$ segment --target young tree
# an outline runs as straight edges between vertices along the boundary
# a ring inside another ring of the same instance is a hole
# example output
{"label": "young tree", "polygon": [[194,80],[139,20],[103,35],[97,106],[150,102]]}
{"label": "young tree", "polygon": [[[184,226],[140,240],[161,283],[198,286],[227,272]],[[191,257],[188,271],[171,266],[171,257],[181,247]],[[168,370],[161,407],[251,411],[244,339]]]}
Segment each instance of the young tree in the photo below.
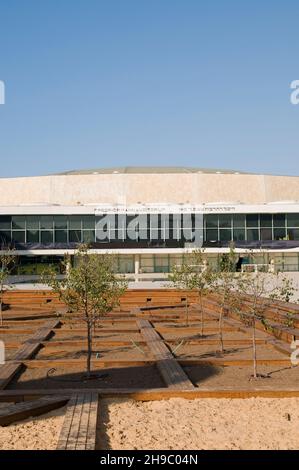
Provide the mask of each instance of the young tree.
{"label": "young tree", "polygon": [[5,290],[5,283],[13,268],[15,266],[17,257],[16,256],[14,250],[6,247],[2,247],[4,248],[0,252],[0,325],[3,326],[3,298]]}
{"label": "young tree", "polygon": [[234,308],[237,301],[236,293],[235,291],[237,274],[236,271],[236,264],[237,260],[234,246],[232,243],[228,254],[223,255],[220,265],[219,270],[213,274],[212,288],[214,292],[218,294],[220,307],[218,324],[219,326],[219,337],[220,353],[224,354],[223,333],[223,319],[227,309]]}
{"label": "young tree", "polygon": [[86,325],[87,343],[87,378],[91,378],[91,367],[92,345],[94,330],[97,321],[114,307],[119,304],[119,298],[123,294],[127,287],[127,283],[116,275],[114,271],[114,260],[111,255],[103,254],[90,254],[87,245],[81,245],[76,253],[76,266],[71,267],[67,259],[67,274],[62,281],[57,280],[56,273],[50,270],[45,271],[42,276],[42,282],[51,287],[53,290],[66,305],[71,312],[78,312]]}
{"label": "young tree", "polygon": [[[252,273],[240,273],[236,288],[239,298],[239,307],[236,311],[244,322],[251,327],[252,333],[253,370],[253,376],[255,379],[260,377],[257,370],[257,357],[256,334],[256,327],[257,321],[261,322],[266,330],[272,329],[266,315],[267,308],[273,307],[273,301],[280,300],[289,301],[293,291],[293,284],[288,278],[272,271],[267,272],[258,270]],[[255,255],[253,252],[250,256],[254,259]]]}
{"label": "young tree", "polygon": [[[203,250],[198,249],[193,252],[189,260],[184,262],[181,266],[174,266],[170,275],[169,274],[169,279],[177,288],[187,290],[196,291],[198,295],[199,301],[201,321],[201,337],[204,333],[204,320],[203,297],[209,293],[212,276],[212,272],[205,259]],[[189,323],[188,308],[188,300],[186,296],[186,318],[187,324]]]}

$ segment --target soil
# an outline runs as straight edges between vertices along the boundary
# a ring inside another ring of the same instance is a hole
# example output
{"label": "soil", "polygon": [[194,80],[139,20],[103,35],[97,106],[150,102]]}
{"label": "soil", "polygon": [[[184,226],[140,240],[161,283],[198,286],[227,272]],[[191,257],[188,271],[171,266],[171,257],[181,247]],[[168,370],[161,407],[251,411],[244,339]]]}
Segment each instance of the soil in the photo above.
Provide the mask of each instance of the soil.
{"label": "soil", "polygon": [[81,376],[85,373],[85,367],[81,366],[56,367],[55,373],[51,374],[51,378],[46,375],[51,367],[41,368],[27,368],[12,380],[9,384],[8,389],[36,389],[75,388],[75,389],[86,388],[161,388],[165,387],[157,369],[154,365],[144,365],[146,366],[112,367],[98,368],[94,366],[92,371],[103,376],[96,380],[84,381]]}

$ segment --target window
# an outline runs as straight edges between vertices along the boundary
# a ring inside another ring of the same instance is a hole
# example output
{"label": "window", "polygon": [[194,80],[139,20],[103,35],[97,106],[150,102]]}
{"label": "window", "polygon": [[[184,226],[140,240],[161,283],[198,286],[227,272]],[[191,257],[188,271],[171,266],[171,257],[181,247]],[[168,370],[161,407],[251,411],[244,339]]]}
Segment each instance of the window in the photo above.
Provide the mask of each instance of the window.
{"label": "window", "polygon": [[53,231],[48,231],[44,230],[46,231],[41,231],[41,243],[47,245],[45,244],[49,244],[53,243]]}
{"label": "window", "polygon": [[38,243],[39,241],[39,231],[37,230],[27,230],[26,235],[26,242],[29,243]]}
{"label": "window", "polygon": [[206,241],[209,242],[217,242],[218,240],[218,230],[212,229],[207,229],[206,232]]}
{"label": "window", "polygon": [[275,228],[274,231],[274,240],[285,240],[286,238],[286,229],[284,228]]}
{"label": "window", "polygon": [[299,227],[299,214],[288,214],[287,217],[287,221],[288,227],[291,227],[296,228],[294,227]]}
{"label": "window", "polygon": [[65,230],[55,230],[55,243],[67,243],[67,231]]}
{"label": "window", "polygon": [[245,215],[243,214],[234,214],[233,217],[233,224],[235,228],[241,228],[245,227]]}
{"label": "window", "polygon": [[247,240],[250,241],[258,241],[259,239],[259,230],[257,229],[247,229]]}
{"label": "window", "polygon": [[89,229],[94,230],[95,228],[95,218],[96,217],[87,215],[88,216],[82,216],[82,228],[85,229]]}
{"label": "window", "polygon": [[39,216],[27,216],[26,219],[26,226],[27,230],[39,230],[39,220],[40,220]]}
{"label": "window", "polygon": [[218,228],[218,215],[208,215],[205,217],[206,223],[206,227],[209,228]]}
{"label": "window", "polygon": [[63,216],[54,216],[54,226],[56,230],[66,230],[68,225],[67,217],[62,215]]}
{"label": "window", "polygon": [[272,228],[272,214],[261,214],[260,217],[260,224],[262,228]]}
{"label": "window", "polygon": [[238,241],[245,241],[245,229],[237,228],[235,228],[233,232],[233,240]]}
{"label": "window", "polygon": [[247,227],[256,227],[256,229],[259,225],[258,218],[259,218],[257,214],[247,214],[246,219]]}
{"label": "window", "polygon": [[25,229],[25,216],[13,216],[12,219],[12,228],[16,230],[23,229]]}
{"label": "window", "polygon": [[6,231],[11,230],[11,217],[9,216],[0,216],[0,231]]}
{"label": "window", "polygon": [[272,228],[262,228],[261,231],[261,240],[268,241],[272,240]]}
{"label": "window", "polygon": [[232,224],[232,219],[230,214],[223,214],[219,215],[219,227],[222,228],[230,228]]}
{"label": "window", "polygon": [[285,227],[285,214],[274,214],[273,217],[273,226],[276,228],[280,228]]}
{"label": "window", "polygon": [[81,233],[83,233],[83,242],[86,243],[94,243],[95,241],[95,231],[93,230],[85,230]]}
{"label": "window", "polygon": [[220,229],[220,241],[224,242],[228,242],[231,241],[232,237],[232,233],[230,229]]}
{"label": "window", "polygon": [[81,230],[81,216],[70,216],[69,219],[69,229],[72,230]]}
{"label": "window", "polygon": [[81,230],[70,230],[69,233],[69,242],[74,243],[81,243]]}
{"label": "window", "polygon": [[12,235],[13,241],[20,243],[25,243],[25,231],[13,231]]}
{"label": "window", "polygon": [[299,241],[299,229],[288,229],[288,239],[290,240]]}
{"label": "window", "polygon": [[40,219],[40,228],[43,230],[52,230],[53,228],[53,216],[41,216]]}

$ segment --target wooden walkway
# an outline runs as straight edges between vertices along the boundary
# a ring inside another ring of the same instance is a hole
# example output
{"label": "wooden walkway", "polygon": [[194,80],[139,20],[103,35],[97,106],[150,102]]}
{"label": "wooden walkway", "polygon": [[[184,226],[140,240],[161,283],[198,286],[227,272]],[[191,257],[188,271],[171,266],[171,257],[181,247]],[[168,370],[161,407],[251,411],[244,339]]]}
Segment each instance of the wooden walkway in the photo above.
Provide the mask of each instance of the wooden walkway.
{"label": "wooden walkway", "polygon": [[194,388],[192,383],[181,367],[148,320],[141,319],[137,319],[137,325],[140,329],[141,333],[154,357],[155,355],[157,367],[167,387],[178,389],[190,390]]}
{"label": "wooden walkway", "polygon": [[95,450],[96,438],[96,432],[98,409],[98,394],[93,392],[73,395],[69,403],[59,438],[57,450]]}
{"label": "wooden walkway", "polygon": [[27,418],[33,416],[37,416],[46,413],[50,411],[61,407],[65,405],[68,401],[70,397],[60,396],[46,396],[41,398],[30,401],[22,402],[10,405],[0,409],[0,426],[6,426],[10,424]]}

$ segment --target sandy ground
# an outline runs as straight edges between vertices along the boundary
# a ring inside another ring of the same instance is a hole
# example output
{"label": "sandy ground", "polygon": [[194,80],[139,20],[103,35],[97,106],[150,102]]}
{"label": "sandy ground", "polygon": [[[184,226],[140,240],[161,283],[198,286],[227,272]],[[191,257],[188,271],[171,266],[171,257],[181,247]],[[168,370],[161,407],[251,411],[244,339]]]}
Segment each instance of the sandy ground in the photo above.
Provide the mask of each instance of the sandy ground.
{"label": "sandy ground", "polygon": [[101,402],[97,449],[114,449],[118,450],[129,449],[149,450],[160,449],[212,449],[299,449],[299,398],[273,399],[258,398],[244,399],[207,399],[187,400],[175,398],[169,400],[146,402],[138,402],[122,399],[117,400],[107,399]]}
{"label": "sandy ground", "polygon": [[0,427],[0,450],[52,450],[56,449],[57,444],[66,409],[64,407],[38,417],[32,418],[4,427]]}

